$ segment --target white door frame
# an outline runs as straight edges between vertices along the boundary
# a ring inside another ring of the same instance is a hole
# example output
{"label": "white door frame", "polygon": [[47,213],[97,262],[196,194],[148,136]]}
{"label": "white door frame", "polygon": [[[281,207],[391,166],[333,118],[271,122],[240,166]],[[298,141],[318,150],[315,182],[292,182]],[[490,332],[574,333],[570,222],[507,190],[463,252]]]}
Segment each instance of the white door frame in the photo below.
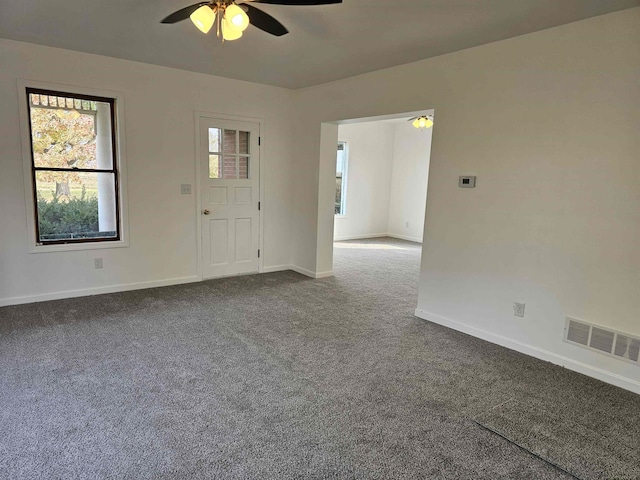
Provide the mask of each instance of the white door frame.
{"label": "white door frame", "polygon": [[[200,126],[200,120],[204,118],[212,120],[247,122],[255,123],[259,125],[260,137],[264,136],[264,121],[262,118],[220,113],[201,111],[195,111],[194,118],[195,142],[195,174],[196,218],[196,225],[197,275],[199,280],[203,281],[203,269],[202,240],[201,236],[202,220],[202,216],[201,175],[200,177],[201,167]],[[259,149],[260,172],[259,179],[259,200],[261,207],[259,213],[259,242],[260,256],[258,260],[258,273],[263,273],[264,251],[263,245],[264,237],[264,177],[263,170],[265,167],[262,142],[260,140],[258,149]]]}

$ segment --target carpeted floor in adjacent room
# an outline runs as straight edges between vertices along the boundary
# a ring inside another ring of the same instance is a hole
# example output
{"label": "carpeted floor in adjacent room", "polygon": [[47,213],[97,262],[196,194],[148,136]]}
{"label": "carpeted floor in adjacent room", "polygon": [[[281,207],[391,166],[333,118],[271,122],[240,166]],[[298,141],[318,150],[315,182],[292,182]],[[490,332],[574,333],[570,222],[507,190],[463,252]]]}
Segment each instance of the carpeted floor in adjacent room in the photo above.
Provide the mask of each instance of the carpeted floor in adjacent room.
{"label": "carpeted floor in adjacent room", "polygon": [[[537,479],[574,478],[475,422],[483,413],[505,403],[526,410],[529,401],[568,409],[578,404],[585,417],[599,418],[599,432],[620,430],[621,420],[640,412],[640,396],[413,317],[417,296],[420,250],[416,244],[388,239],[336,243],[336,277],[316,281],[292,272],[230,278],[193,284],[0,308],[0,479],[106,478],[139,479],[283,479],[302,478],[389,479],[400,478]],[[586,477],[607,478],[605,469],[588,471]]]}

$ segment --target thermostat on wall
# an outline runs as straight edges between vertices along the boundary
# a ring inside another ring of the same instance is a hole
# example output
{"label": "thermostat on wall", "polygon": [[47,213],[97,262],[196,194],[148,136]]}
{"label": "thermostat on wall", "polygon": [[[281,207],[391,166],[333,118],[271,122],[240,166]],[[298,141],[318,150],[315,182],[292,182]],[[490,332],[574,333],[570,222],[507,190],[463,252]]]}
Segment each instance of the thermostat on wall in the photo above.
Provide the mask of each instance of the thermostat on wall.
{"label": "thermostat on wall", "polygon": [[459,182],[458,186],[461,188],[475,188],[476,181],[476,177],[474,176],[460,176],[459,178]]}

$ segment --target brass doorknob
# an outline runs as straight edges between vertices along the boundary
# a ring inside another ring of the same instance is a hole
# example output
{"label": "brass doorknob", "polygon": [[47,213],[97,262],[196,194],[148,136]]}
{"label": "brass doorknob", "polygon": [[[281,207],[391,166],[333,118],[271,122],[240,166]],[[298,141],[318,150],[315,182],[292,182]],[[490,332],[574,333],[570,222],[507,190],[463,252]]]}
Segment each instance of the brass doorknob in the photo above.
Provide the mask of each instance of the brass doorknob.
{"label": "brass doorknob", "polygon": [[209,215],[210,213],[210,211],[208,209],[204,209],[206,210],[203,210],[203,214],[205,215]]}

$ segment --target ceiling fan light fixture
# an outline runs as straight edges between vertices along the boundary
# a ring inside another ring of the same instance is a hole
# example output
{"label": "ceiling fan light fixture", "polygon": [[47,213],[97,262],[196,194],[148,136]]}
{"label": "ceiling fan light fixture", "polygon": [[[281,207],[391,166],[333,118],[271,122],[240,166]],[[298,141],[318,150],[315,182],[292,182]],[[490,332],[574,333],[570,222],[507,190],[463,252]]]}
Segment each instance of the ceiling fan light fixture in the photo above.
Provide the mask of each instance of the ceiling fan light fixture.
{"label": "ceiling fan light fixture", "polygon": [[239,39],[243,34],[242,30],[238,29],[231,23],[226,19],[221,23],[222,36],[225,41],[229,41]]}
{"label": "ceiling fan light fixture", "polygon": [[430,127],[433,126],[433,121],[427,116],[423,115],[415,119],[412,123],[413,126],[418,129],[423,128],[425,129]]}
{"label": "ceiling fan light fixture", "polygon": [[243,31],[248,27],[249,23],[249,18],[242,8],[235,4],[230,4],[225,11],[225,17],[226,21],[230,23],[236,29]]}
{"label": "ceiling fan light fixture", "polygon": [[197,28],[205,34],[209,32],[215,21],[216,12],[208,5],[204,5],[196,10],[190,15],[190,19]]}
{"label": "ceiling fan light fixture", "polygon": [[[342,0],[201,0],[200,2],[180,9],[172,13],[160,21],[164,24],[174,24],[190,18],[196,27],[206,35],[215,25],[215,34],[221,41],[238,39],[242,36],[242,32],[251,24],[257,28],[269,34],[279,37],[289,32],[276,18],[252,5],[252,2],[261,3],[300,6],[323,5],[342,3]],[[240,1],[240,5],[235,3]]]}

